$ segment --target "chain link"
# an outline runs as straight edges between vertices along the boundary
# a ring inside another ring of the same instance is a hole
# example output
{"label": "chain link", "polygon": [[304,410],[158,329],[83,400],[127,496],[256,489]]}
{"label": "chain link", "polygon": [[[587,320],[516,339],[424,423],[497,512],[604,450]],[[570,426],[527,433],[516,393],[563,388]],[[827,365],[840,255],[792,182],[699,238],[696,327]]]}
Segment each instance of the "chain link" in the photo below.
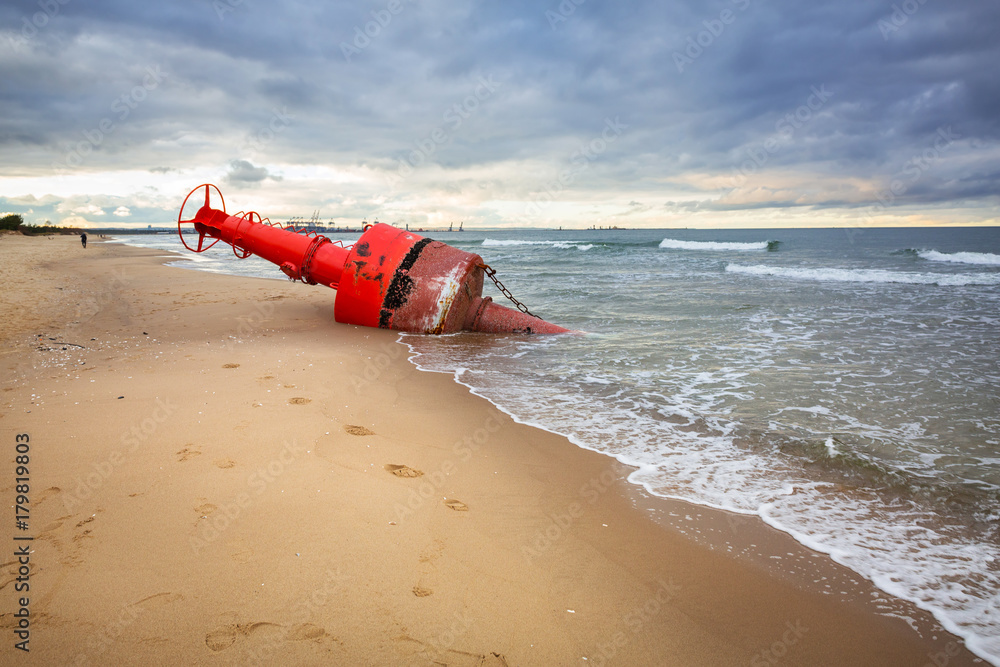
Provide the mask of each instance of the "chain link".
{"label": "chain link", "polygon": [[515,298],[512,294],[496,277],[496,270],[486,264],[479,264],[479,267],[483,269],[485,274],[492,280],[501,293],[509,299],[516,306],[518,310],[535,318],[542,319],[529,311],[525,305]]}
{"label": "chain link", "polygon": [[330,239],[321,235],[317,235],[313,240],[306,252],[299,271],[300,275],[299,280],[307,284],[315,285],[316,283],[311,276],[313,258],[319,247],[325,243],[331,243]]}

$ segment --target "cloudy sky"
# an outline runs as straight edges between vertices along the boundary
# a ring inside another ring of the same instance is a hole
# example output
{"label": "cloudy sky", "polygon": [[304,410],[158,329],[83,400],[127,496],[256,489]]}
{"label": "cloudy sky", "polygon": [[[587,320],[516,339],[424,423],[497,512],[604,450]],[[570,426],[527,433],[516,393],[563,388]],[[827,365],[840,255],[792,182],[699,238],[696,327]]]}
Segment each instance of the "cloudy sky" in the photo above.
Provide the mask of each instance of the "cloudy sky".
{"label": "cloudy sky", "polygon": [[253,209],[275,221],[320,212],[320,219],[355,224],[363,218],[422,226],[464,221],[469,226],[765,227],[948,224],[1000,224],[1000,4],[992,0],[844,0],[836,3],[789,0],[556,0],[546,1],[384,0],[354,3],[245,0],[184,0],[147,3],[119,0],[3,0],[0,10],[0,212],[19,212],[30,222],[105,225],[171,223],[188,191],[205,181],[219,184],[230,211]]}

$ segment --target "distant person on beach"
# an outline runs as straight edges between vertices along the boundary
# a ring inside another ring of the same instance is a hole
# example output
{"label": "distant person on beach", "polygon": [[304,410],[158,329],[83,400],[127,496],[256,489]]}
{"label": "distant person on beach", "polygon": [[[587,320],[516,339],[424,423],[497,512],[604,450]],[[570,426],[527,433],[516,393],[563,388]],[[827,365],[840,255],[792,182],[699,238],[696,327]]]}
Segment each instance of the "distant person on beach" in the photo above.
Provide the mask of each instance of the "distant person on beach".
{"label": "distant person on beach", "polygon": [[87,237],[86,233],[81,233],[80,237],[83,248],[86,248],[87,242]]}

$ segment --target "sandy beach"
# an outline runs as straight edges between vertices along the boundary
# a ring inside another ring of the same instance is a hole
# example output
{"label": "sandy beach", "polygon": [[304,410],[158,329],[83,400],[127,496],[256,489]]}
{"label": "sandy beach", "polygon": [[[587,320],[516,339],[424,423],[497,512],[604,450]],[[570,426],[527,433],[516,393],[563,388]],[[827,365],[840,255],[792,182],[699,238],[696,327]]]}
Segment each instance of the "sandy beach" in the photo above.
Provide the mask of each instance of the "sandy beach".
{"label": "sandy beach", "polygon": [[[5,552],[0,598],[3,664],[317,665],[984,665],[926,614],[885,595],[839,566],[757,521],[647,496],[624,480],[630,469],[605,456],[579,449],[563,437],[519,424],[445,375],[417,371],[395,333],[334,323],[334,291],[277,280],[244,279],[170,267],[154,252],[92,240],[84,250],[76,237],[1,236],[3,394],[0,411],[6,465],[0,485],[9,510],[0,534]],[[26,527],[15,522],[17,455],[29,456]],[[18,549],[28,547],[30,576],[19,579]]]}

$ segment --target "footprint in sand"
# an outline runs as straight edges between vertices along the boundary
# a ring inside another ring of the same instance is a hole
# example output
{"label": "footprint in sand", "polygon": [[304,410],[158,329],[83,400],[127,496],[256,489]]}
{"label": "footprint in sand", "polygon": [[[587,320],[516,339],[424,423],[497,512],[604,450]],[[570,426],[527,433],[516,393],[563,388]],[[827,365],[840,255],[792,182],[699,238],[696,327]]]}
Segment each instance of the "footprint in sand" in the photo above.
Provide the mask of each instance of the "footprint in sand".
{"label": "footprint in sand", "polygon": [[[97,515],[104,511],[99,507],[95,509],[94,513],[87,517],[87,518],[77,522],[75,528],[88,527],[72,536],[74,544],[82,543],[83,540],[88,540],[93,539],[92,532],[94,532],[94,527],[86,525],[93,522],[97,517]],[[75,554],[73,560],[77,560]],[[68,519],[69,517],[63,517]]]}
{"label": "footprint in sand", "polygon": [[209,649],[217,652],[225,649],[235,643],[238,633],[234,625],[221,628],[217,628],[206,635],[205,642]]}
{"label": "footprint in sand", "polygon": [[454,499],[444,500],[444,504],[451,509],[457,511],[468,511],[468,506],[464,503],[460,501]]}
{"label": "footprint in sand", "polygon": [[387,471],[398,477],[412,478],[419,477],[424,475],[423,471],[411,468],[405,465],[387,464],[383,467]]}
{"label": "footprint in sand", "polygon": [[375,435],[375,432],[363,426],[357,425],[346,425],[344,428],[345,432],[351,435],[360,436],[366,436]]}
{"label": "footprint in sand", "polygon": [[53,531],[61,527],[65,519],[70,518],[67,516],[55,520],[47,524],[46,526],[42,528],[38,535],[40,538]]}
{"label": "footprint in sand", "polygon": [[426,597],[432,595],[433,591],[429,589],[418,586],[414,586],[412,590],[413,594],[418,597]]}
{"label": "footprint in sand", "polygon": [[422,648],[418,653],[431,652],[435,657],[440,655],[442,651],[447,653],[450,659],[446,662],[436,659],[432,661],[434,665],[455,664],[470,665],[474,664],[478,667],[510,667],[503,653],[492,652],[488,654],[474,653],[446,647],[442,647],[435,643],[428,643],[404,634],[398,637],[397,640],[419,644]]}
{"label": "footprint in sand", "polygon": [[130,606],[135,607],[141,605],[151,609],[166,605],[184,599],[183,595],[177,593],[163,592],[148,596],[134,603]]}
{"label": "footprint in sand", "polygon": [[176,453],[178,457],[178,462],[182,462],[201,454],[200,450],[193,443],[189,443]]}
{"label": "footprint in sand", "polygon": [[310,623],[303,623],[292,627],[285,639],[292,641],[300,641],[317,639],[327,634],[323,628]]}
{"label": "footprint in sand", "polygon": [[222,469],[226,469],[233,468],[237,463],[231,459],[227,458],[221,458],[213,461],[214,465]]}
{"label": "footprint in sand", "polygon": [[231,554],[231,558],[235,561],[239,563],[249,563],[252,559],[254,555],[254,551],[251,549],[246,549],[241,551],[235,552]]}
{"label": "footprint in sand", "polygon": [[422,551],[419,557],[419,563],[431,563],[441,556],[445,545],[441,539],[436,538],[433,542],[432,545]]}
{"label": "footprint in sand", "polygon": [[301,397],[294,397],[289,399],[289,403],[295,405],[302,405],[310,403],[312,399]]}
{"label": "footprint in sand", "polygon": [[227,363],[222,366],[222,368],[227,369],[233,369],[237,368],[241,365],[240,364],[234,363]]}
{"label": "footprint in sand", "polygon": [[54,495],[61,493],[61,489],[58,487],[49,487],[40,493],[37,499],[34,499],[34,505],[37,507]]}
{"label": "footprint in sand", "polygon": [[206,634],[205,642],[207,647],[214,652],[225,650],[234,644],[238,639],[251,637],[262,634],[273,634],[280,630],[281,626],[273,623],[263,622],[239,623],[219,627]]}
{"label": "footprint in sand", "polygon": [[194,510],[201,516],[207,516],[213,513],[217,508],[217,506],[211,503],[204,503],[194,508]]}

